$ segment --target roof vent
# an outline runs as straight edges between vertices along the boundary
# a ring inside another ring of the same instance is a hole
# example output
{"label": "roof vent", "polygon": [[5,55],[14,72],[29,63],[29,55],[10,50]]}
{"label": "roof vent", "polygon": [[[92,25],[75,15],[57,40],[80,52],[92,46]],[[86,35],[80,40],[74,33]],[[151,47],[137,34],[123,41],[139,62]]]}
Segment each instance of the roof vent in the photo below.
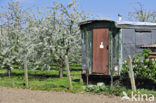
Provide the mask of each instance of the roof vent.
{"label": "roof vent", "polygon": [[122,17],[119,13],[118,15],[118,21],[121,21],[122,19]]}

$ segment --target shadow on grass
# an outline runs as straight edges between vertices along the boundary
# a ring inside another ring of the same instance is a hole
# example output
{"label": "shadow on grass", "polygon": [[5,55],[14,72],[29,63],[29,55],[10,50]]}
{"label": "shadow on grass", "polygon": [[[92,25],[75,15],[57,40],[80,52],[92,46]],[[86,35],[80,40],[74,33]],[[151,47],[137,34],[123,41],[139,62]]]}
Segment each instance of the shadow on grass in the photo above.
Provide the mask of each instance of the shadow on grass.
{"label": "shadow on grass", "polygon": [[[54,78],[52,79],[56,78],[59,78],[59,74],[50,74],[52,75],[48,74],[39,74],[35,73],[37,74],[33,73],[29,73],[28,76],[29,76],[29,80],[37,80],[42,81],[49,78]],[[13,72],[11,73],[11,77],[24,77],[24,73],[22,72],[19,73]],[[4,73],[0,75],[0,77],[5,78],[3,77],[8,77],[7,73]],[[65,74],[63,74],[63,77],[67,77],[67,75]]]}
{"label": "shadow on grass", "polygon": [[73,79],[72,81],[76,82],[80,82],[80,79]]}
{"label": "shadow on grass", "polygon": [[73,69],[71,67],[70,71],[72,72],[73,71],[82,71],[82,69]]}

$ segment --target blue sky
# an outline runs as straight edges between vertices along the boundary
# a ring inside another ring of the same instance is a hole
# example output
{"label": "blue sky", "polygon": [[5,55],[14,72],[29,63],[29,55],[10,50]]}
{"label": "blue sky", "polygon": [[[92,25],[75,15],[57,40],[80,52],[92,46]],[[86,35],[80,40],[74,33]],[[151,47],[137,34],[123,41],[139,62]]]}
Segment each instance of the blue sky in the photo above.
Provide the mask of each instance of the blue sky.
{"label": "blue sky", "polygon": [[[77,0],[78,5],[79,3],[80,10],[82,10],[86,12],[92,12],[92,14],[97,15],[97,14],[107,19],[116,20],[118,20],[118,13],[119,13],[123,16],[123,20],[127,20],[128,13],[129,11],[133,11],[133,7],[135,7],[135,3],[137,2],[141,2],[146,9],[149,10],[156,10],[156,5],[155,7],[156,1],[156,0]],[[48,6],[52,5],[52,2],[55,1],[60,2],[64,4],[66,4],[72,0],[16,0],[20,2],[22,6],[26,8],[29,7],[33,6],[34,7],[39,7]],[[8,5],[6,4],[11,0],[0,0],[0,6]]]}

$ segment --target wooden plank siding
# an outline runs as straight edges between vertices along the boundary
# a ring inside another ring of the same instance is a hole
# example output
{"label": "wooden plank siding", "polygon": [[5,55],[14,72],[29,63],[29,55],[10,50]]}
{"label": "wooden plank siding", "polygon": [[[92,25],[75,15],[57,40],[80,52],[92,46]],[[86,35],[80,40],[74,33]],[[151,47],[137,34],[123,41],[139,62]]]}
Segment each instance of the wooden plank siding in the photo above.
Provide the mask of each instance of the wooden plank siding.
{"label": "wooden plank siding", "polygon": [[[110,74],[111,70],[113,70],[115,66],[119,66],[119,59],[121,55],[118,53],[122,51],[118,49],[120,49],[119,46],[119,40],[117,40],[122,38],[119,38],[119,29],[115,28],[115,24],[113,22],[109,22],[107,21],[105,22],[95,22],[88,24],[80,26],[82,34],[82,50],[83,48],[82,53],[83,51],[82,59],[83,59],[82,64],[82,69],[85,74],[85,72],[88,67],[89,73],[89,74],[93,74],[93,29],[100,28],[107,28],[109,32],[108,33],[110,43],[109,41],[108,51],[109,53],[108,60],[108,64],[109,70],[108,68],[109,73],[102,73],[105,74]],[[85,62],[83,62],[84,61],[85,59]],[[120,73],[115,73],[118,74]]]}

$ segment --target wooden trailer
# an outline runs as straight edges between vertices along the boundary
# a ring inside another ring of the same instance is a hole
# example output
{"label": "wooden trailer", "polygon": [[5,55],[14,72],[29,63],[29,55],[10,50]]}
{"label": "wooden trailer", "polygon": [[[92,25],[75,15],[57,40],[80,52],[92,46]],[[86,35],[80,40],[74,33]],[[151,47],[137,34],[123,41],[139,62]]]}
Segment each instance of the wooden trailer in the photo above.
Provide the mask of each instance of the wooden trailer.
{"label": "wooden trailer", "polygon": [[123,22],[125,21],[117,22],[109,20],[90,20],[80,23],[81,34],[82,38],[82,74],[85,74],[87,70],[90,76],[91,75],[95,75],[99,74],[110,75],[120,75],[120,73],[122,66],[122,64],[127,58],[129,54],[132,57],[141,52],[142,52],[142,48],[139,48],[140,45],[144,45],[156,43],[156,23],[138,22]]}

